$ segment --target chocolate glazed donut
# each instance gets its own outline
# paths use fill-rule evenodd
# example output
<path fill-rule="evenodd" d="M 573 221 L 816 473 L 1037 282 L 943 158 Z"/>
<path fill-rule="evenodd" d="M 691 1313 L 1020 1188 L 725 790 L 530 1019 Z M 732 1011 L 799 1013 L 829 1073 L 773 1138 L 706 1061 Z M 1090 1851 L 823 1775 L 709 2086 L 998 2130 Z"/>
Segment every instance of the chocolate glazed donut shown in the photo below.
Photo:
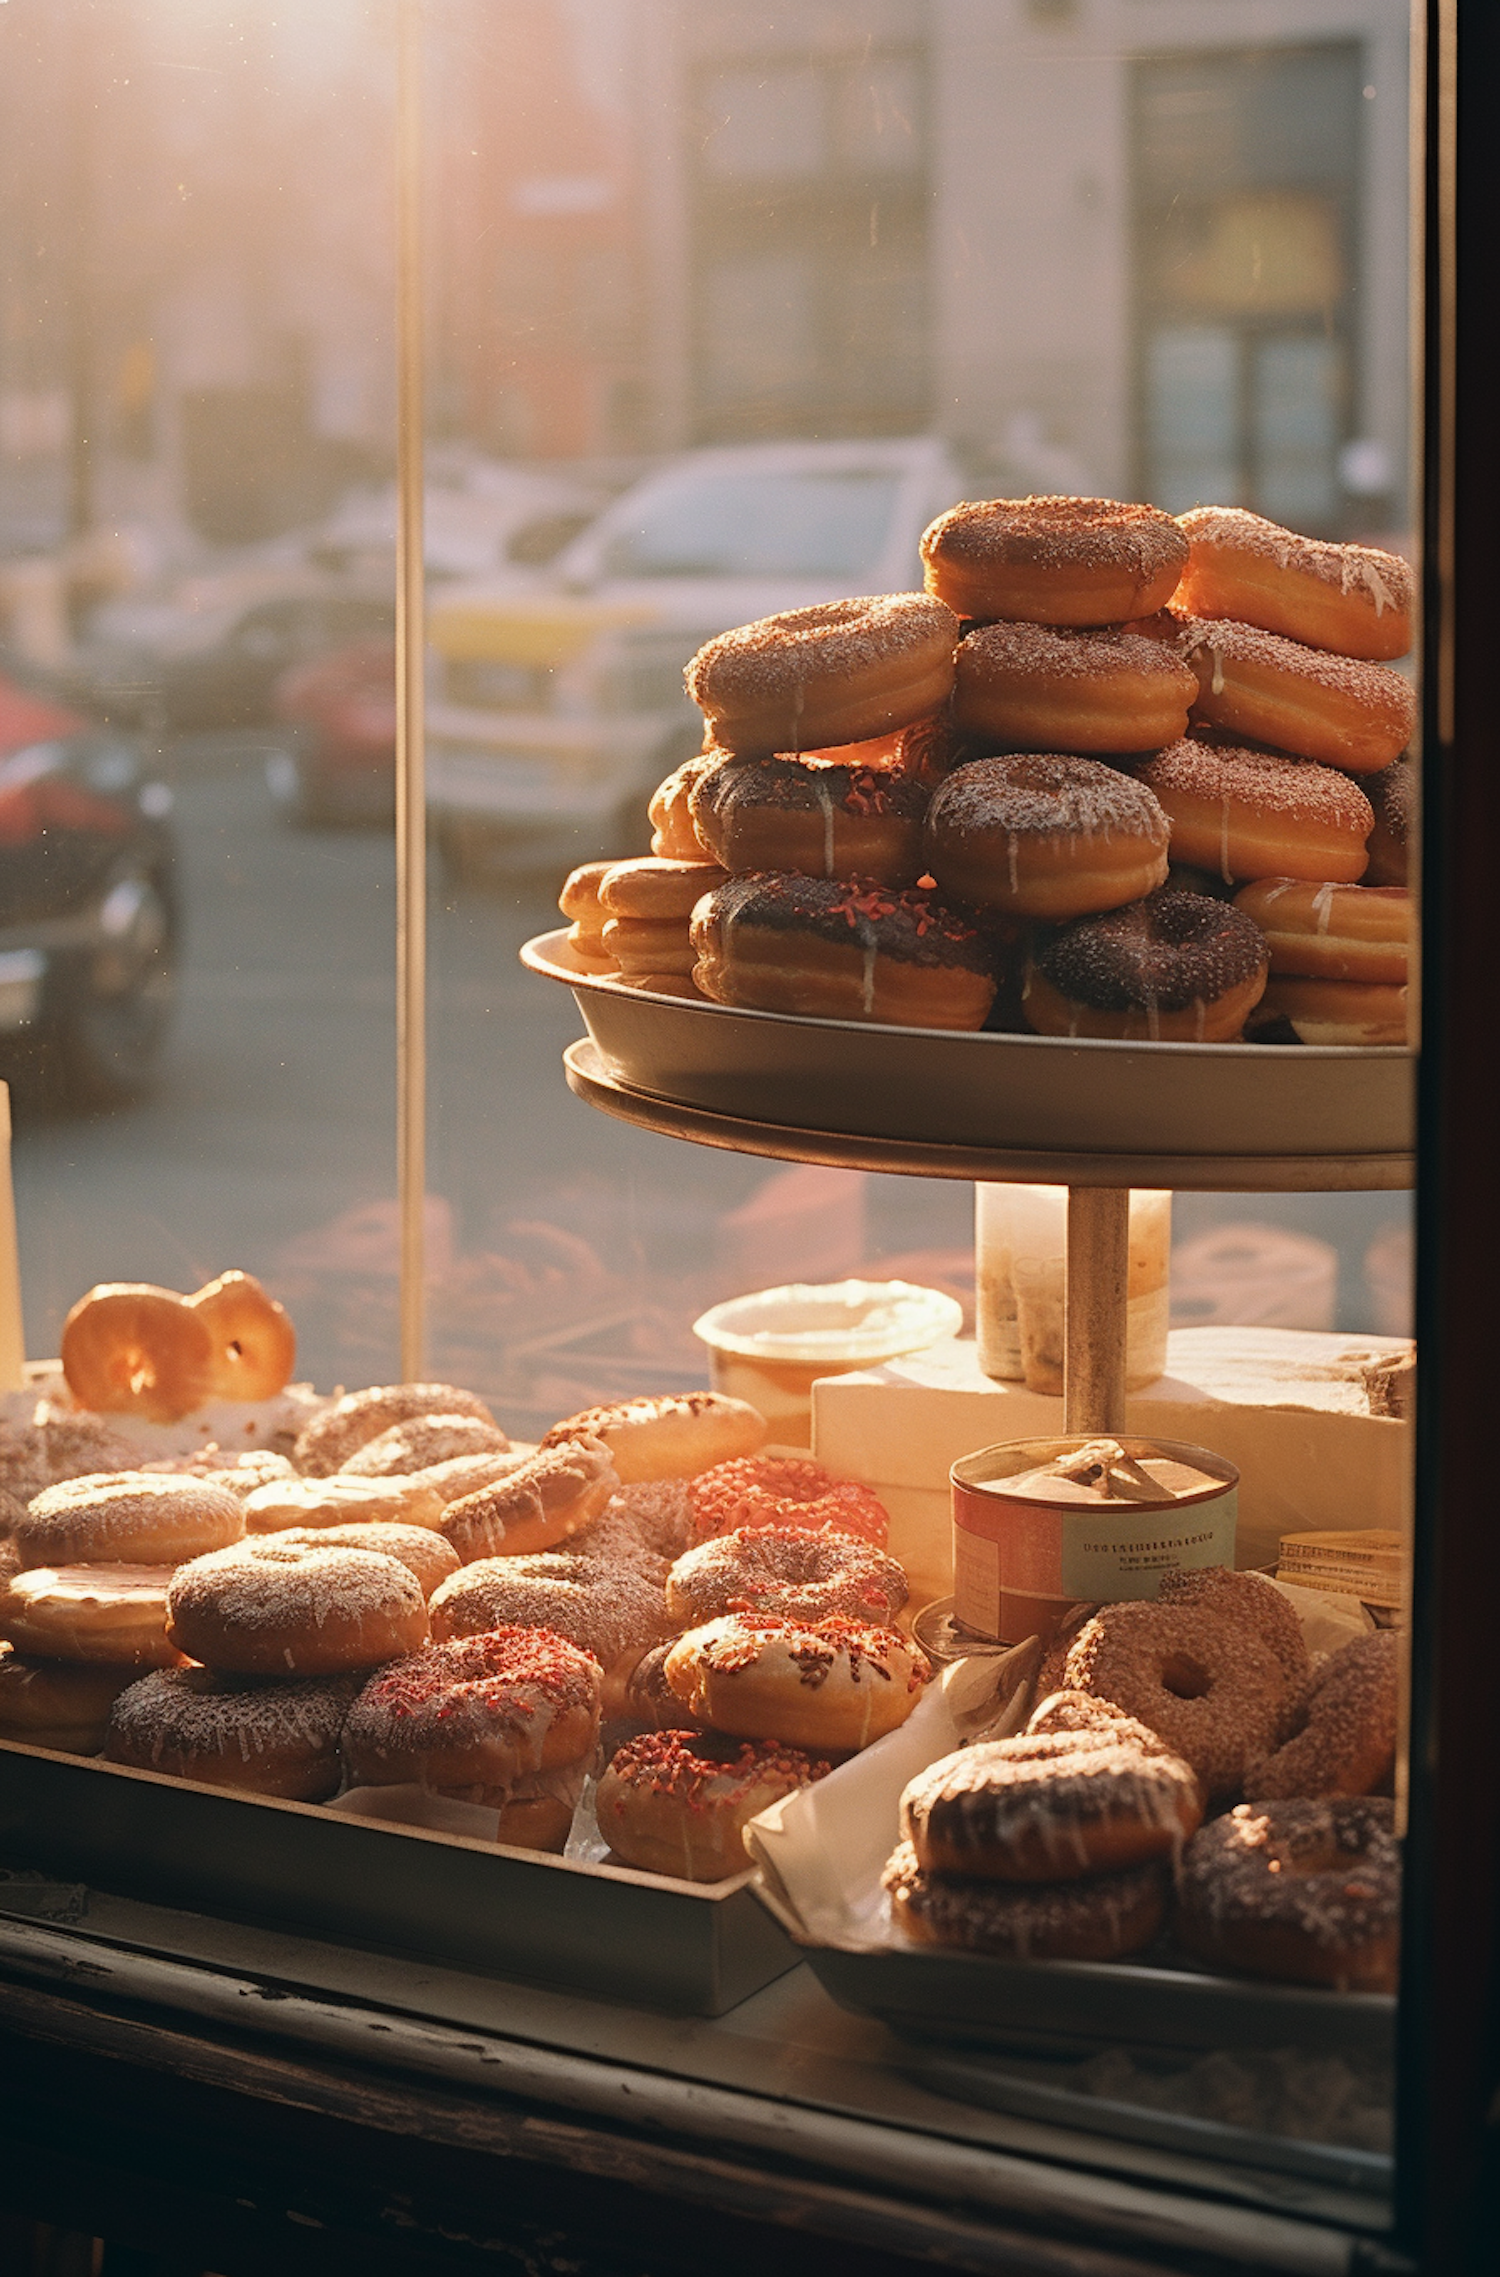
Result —
<path fill-rule="evenodd" d="M 1021 1001 L 1028 1021 L 1040 1034 L 1162 1041 L 1221 1042 L 1236 1037 L 1266 988 L 1270 954 L 1265 936 L 1245 911 L 1206 896 L 1164 888 L 1124 908 L 1074 922 L 1037 950 L 1028 968 Z"/>
<path fill-rule="evenodd" d="M 781 756 L 764 760 L 725 760 L 698 778 L 689 801 L 696 832 L 730 872 L 787 871 L 823 878 L 860 878 L 897 886 L 912 884 L 923 869 L 922 824 L 929 793 L 911 777 L 865 766 L 813 763 L 796 757 Z"/>

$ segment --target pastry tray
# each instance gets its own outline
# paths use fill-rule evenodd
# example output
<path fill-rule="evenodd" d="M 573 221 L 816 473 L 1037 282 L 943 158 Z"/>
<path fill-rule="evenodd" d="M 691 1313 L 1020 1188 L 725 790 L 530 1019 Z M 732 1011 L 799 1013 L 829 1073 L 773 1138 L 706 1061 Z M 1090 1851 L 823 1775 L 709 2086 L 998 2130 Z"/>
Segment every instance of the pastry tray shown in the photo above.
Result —
<path fill-rule="evenodd" d="M 624 1119 L 681 1137 L 752 1152 L 938 1175 L 1225 1191 L 1384 1189 L 1408 1186 L 1413 1177 L 1415 1053 L 1407 1049 L 1131 1043 L 916 1029 L 743 1010 L 638 990 L 581 967 L 561 929 L 529 940 L 520 953 L 529 969 L 573 988 L 592 1046 L 568 1052 L 573 1089 Z"/>
<path fill-rule="evenodd" d="M 230 1793 L 148 1772 L 0 1741 L 0 1829 L 4 1856 L 122 1895 L 305 1931 L 355 1944 L 681 2014 L 721 2015 L 796 1965 L 798 1951 L 757 1897 L 749 1871 L 727 1882 L 702 1885 L 332 1813 L 310 1805 Z"/>

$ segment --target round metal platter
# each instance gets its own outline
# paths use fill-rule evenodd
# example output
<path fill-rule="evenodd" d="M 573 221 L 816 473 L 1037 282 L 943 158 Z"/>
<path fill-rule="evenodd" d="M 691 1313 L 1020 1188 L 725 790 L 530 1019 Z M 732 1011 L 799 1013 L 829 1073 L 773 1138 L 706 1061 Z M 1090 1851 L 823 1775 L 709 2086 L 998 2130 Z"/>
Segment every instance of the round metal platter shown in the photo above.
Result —
<path fill-rule="evenodd" d="M 560 929 L 527 942 L 520 955 L 529 969 L 572 987 L 592 1040 L 567 1054 L 568 1079 L 575 1092 L 624 1120 L 701 1143 L 792 1159 L 965 1178 L 1252 1191 L 1396 1189 L 1413 1183 L 1415 1053 L 1408 1050 L 1236 1045 L 1142 1044 L 903 1028 L 742 1010 L 632 989 L 580 966 Z"/>

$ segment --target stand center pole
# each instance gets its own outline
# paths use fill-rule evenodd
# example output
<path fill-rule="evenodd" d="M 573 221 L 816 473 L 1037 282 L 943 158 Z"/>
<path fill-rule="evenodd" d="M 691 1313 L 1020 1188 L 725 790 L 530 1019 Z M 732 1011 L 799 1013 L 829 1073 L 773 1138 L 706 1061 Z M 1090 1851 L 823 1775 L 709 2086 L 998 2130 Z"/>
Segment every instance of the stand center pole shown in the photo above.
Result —
<path fill-rule="evenodd" d="M 1125 1427 L 1127 1305 L 1129 1254 L 1129 1191 L 1124 1189 L 1072 1187 L 1068 1196 L 1064 1378 L 1064 1428 L 1068 1434 L 1119 1434 Z"/>

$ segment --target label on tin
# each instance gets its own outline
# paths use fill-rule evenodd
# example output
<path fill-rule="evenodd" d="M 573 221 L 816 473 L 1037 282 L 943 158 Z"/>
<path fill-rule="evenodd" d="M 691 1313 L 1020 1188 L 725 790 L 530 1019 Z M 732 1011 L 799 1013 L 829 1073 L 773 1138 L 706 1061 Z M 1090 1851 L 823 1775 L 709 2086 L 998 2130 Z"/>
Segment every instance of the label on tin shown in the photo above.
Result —
<path fill-rule="evenodd" d="M 1154 1596 L 1162 1573 L 1234 1563 L 1237 1495 L 1232 1487 L 1221 1496 L 1181 1508 L 1108 1516 L 1091 1512 L 1062 1513 L 1059 1581 L 1062 1594 L 1079 1600 L 1101 1602 Z"/>

